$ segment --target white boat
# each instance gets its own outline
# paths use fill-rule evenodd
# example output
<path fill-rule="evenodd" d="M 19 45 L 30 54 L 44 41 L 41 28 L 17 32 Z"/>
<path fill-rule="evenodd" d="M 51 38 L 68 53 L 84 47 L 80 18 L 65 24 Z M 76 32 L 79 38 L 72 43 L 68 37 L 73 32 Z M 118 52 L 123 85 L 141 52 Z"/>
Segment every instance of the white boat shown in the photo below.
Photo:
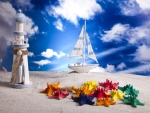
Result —
<path fill-rule="evenodd" d="M 79 57 L 83 58 L 83 61 L 82 62 L 78 62 L 71 65 L 69 62 L 68 67 L 69 69 L 70 67 L 70 69 L 79 73 L 83 73 L 90 72 L 88 71 L 97 67 L 99 65 L 95 55 L 92 48 L 88 34 L 86 32 L 86 21 L 85 24 L 83 26 L 78 39 L 71 54 L 70 54 L 69 58 Z M 96 64 L 86 64 L 86 60 L 87 60 L 86 58 L 90 58 L 96 61 Z M 86 52 L 85 48 L 86 50 L 86 44 L 88 47 L 87 46 L 88 51 L 87 49 L 88 53 L 87 51 L 88 56 L 86 57 Z"/>

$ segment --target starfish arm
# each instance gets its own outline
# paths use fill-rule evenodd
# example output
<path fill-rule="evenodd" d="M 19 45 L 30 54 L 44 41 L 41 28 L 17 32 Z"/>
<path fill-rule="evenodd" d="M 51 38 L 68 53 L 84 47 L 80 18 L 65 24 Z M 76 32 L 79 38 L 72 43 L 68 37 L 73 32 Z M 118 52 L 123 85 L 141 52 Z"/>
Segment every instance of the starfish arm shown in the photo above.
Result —
<path fill-rule="evenodd" d="M 76 98 L 72 96 L 72 98 L 71 96 L 72 100 L 76 101 L 74 102 L 79 102 L 80 98 L 78 98 L 80 97 Z"/>
<path fill-rule="evenodd" d="M 98 99 L 98 101 L 96 103 L 97 106 L 100 106 L 104 104 L 104 103 L 102 99 Z"/>
<path fill-rule="evenodd" d="M 145 106 L 144 105 L 144 103 L 143 103 L 138 100 L 137 99 L 137 103 L 136 101 L 137 105 Z"/>
<path fill-rule="evenodd" d="M 127 104 L 130 104 L 132 102 L 128 99 L 124 99 L 123 102 Z"/>

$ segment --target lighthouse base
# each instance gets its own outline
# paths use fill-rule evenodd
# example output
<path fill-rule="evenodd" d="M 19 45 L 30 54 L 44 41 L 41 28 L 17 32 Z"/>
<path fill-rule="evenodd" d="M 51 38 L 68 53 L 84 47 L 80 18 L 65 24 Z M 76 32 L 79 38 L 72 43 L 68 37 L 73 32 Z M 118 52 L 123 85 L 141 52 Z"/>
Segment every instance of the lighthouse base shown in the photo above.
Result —
<path fill-rule="evenodd" d="M 9 86 L 13 88 L 20 89 L 27 88 L 32 86 L 32 82 L 28 83 L 30 84 L 15 84 L 9 83 Z"/>

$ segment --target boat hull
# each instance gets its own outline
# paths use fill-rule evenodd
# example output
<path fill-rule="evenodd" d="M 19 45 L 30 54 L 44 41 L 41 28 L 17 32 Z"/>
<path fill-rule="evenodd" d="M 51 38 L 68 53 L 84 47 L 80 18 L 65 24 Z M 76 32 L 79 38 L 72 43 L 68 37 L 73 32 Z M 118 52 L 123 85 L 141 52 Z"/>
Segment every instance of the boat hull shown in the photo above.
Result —
<path fill-rule="evenodd" d="M 75 71 L 79 73 L 86 73 L 90 71 L 90 70 L 95 68 L 98 67 L 99 64 L 90 64 L 88 65 L 84 65 L 70 66 L 69 64 L 68 68 L 70 68 L 70 69 Z"/>

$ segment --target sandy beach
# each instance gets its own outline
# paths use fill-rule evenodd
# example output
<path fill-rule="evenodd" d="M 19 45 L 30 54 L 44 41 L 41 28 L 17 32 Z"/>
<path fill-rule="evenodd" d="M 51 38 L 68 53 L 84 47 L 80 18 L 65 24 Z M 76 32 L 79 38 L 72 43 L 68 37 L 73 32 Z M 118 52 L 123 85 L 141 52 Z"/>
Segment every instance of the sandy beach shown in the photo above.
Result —
<path fill-rule="evenodd" d="M 59 72 L 30 72 L 30 80 L 32 81 L 33 85 L 32 87 L 28 88 L 20 89 L 16 89 L 9 87 L 9 82 L 11 77 L 11 73 L 9 72 L 0 72 L 0 113 L 149 113 L 150 111 L 150 81 L 150 77 L 148 76 L 143 76 L 127 74 L 120 74 L 100 73 L 85 73 L 77 74 L 79 73 Z M 139 90 L 140 92 L 138 96 L 138 99 L 146 105 L 143 106 L 139 106 L 138 104 L 137 108 L 135 108 L 130 105 L 125 105 L 122 101 L 118 100 L 116 100 L 117 104 L 115 105 L 111 105 L 110 107 L 91 105 L 87 105 L 79 106 L 79 104 L 75 102 L 71 99 L 72 93 L 67 97 L 61 100 L 53 99 L 48 99 L 48 97 L 44 94 L 38 93 L 42 90 L 46 88 L 47 81 L 49 83 L 53 83 L 60 82 L 60 86 L 64 87 L 67 86 L 74 86 L 78 87 L 82 85 L 83 85 L 83 83 L 90 80 L 100 82 L 105 82 L 106 80 L 107 79 L 111 80 L 114 82 L 119 82 L 119 86 L 124 86 L 128 84 L 129 84 L 133 85 L 135 89 Z"/>

